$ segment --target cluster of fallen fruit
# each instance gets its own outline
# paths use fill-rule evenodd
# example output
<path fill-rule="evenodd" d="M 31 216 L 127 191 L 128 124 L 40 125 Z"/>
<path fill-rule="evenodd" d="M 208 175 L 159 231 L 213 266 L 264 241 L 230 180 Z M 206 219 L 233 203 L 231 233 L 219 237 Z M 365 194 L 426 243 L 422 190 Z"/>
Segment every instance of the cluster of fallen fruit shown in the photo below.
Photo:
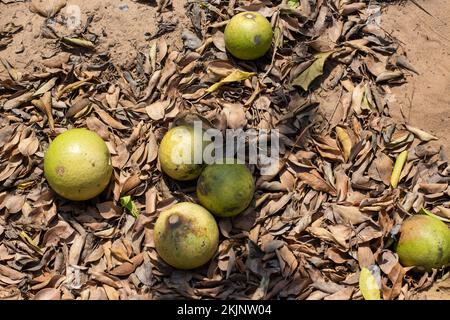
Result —
<path fill-rule="evenodd" d="M 209 261 L 216 251 L 219 243 L 219 230 L 212 214 L 221 217 L 232 217 L 242 212 L 251 204 L 255 187 L 252 175 L 245 165 L 236 163 L 209 165 L 180 163 L 177 159 L 192 159 L 194 155 L 195 145 L 201 142 L 195 140 L 193 128 L 185 126 L 178 126 L 167 132 L 160 144 L 159 153 L 159 160 L 162 170 L 172 179 L 184 181 L 197 179 L 197 195 L 200 205 L 186 202 L 175 205 L 160 214 L 154 228 L 154 238 L 157 251 L 164 261 L 177 268 L 188 269 L 199 267 Z M 58 136 L 50 145 L 45 157 L 44 164 L 45 175 L 52 189 L 60 195 L 70 200 L 81 201 L 95 197 L 103 191 L 110 181 L 112 170 L 110 155 L 106 144 L 96 133 L 83 129 L 72 129 Z M 434 217 L 427 215 L 415 215 L 403 221 L 396 249 L 403 266 L 414 266 L 424 270 L 446 266 L 450 261 L 450 231 L 446 224 Z M 225 30 L 225 42 L 227 50 L 235 57 L 246 60 L 256 59 L 264 55 L 270 49 L 273 33 L 270 23 L 262 15 L 252 12 L 245 12 L 237 15 L 229 22 Z M 401 166 L 395 166 L 401 171 Z M 391 185 L 396 188 L 396 182 Z"/>

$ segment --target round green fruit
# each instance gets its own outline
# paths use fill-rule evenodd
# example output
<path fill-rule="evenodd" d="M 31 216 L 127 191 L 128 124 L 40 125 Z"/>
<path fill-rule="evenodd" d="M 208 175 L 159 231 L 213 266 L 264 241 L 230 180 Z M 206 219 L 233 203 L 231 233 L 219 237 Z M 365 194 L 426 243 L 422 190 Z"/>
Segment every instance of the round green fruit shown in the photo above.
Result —
<path fill-rule="evenodd" d="M 188 126 L 177 126 L 168 131 L 162 139 L 159 150 L 159 158 L 162 170 L 173 179 L 183 181 L 194 180 L 199 176 L 203 168 L 202 159 L 204 145 L 202 141 L 202 134 L 194 134 L 195 132 L 194 127 Z"/>
<path fill-rule="evenodd" d="M 272 28 L 270 23 L 262 14 L 255 12 L 243 12 L 234 16 L 226 26 L 224 34 L 226 47 L 229 52 L 238 59 L 247 60 L 253 60 L 264 56 L 271 46 L 273 34 Z"/>
<path fill-rule="evenodd" d="M 246 209 L 252 201 L 255 189 L 254 182 L 252 175 L 248 168 L 243 164 L 230 163 L 232 164 L 223 163 L 225 164 L 214 164 L 206 167 L 201 174 L 197 184 L 197 196 L 201 204 L 207 209 L 214 214 L 221 217 L 232 217 L 237 215 Z"/>
<path fill-rule="evenodd" d="M 400 230 L 400 236 L 396 250 L 402 265 L 406 267 L 415 266 L 419 269 L 424 269 L 428 271 L 434 268 L 439 268 L 450 264 L 450 231 L 446 224 L 437 219 L 427 215 L 415 215 L 406 219 L 403 223 Z"/>
<path fill-rule="evenodd" d="M 199 205 L 187 202 L 177 204 L 162 212 L 158 218 L 154 227 L 154 240 L 156 249 L 161 258 L 170 265 L 178 269 L 193 269 L 202 266 L 211 259 L 217 250 L 219 239 L 219 230 L 216 222 L 213 216 L 205 209 Z"/>
<path fill-rule="evenodd" d="M 112 166 L 110 154 L 106 144 L 103 140 L 97 133 L 84 129 L 71 129 L 57 136 L 50 144 L 44 158 L 44 174 L 49 184 L 54 191 L 61 196 L 69 200 L 80 201 L 91 199 L 101 193 L 108 186 L 112 172 Z"/>

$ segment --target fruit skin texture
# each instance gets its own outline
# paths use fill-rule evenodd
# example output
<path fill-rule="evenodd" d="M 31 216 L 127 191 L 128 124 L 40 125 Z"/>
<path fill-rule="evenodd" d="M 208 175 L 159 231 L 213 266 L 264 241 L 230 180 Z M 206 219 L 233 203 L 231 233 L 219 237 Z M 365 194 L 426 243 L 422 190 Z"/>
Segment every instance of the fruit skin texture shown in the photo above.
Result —
<path fill-rule="evenodd" d="M 197 196 L 200 202 L 203 206 L 214 214 L 221 217 L 232 217 L 237 215 L 246 209 L 252 201 L 255 189 L 254 182 L 252 175 L 248 168 L 245 165 L 236 163 L 232 164 L 223 163 L 225 164 L 214 164 L 206 167 L 201 174 L 197 184 Z"/>
<path fill-rule="evenodd" d="M 194 180 L 199 176 L 203 168 L 203 164 L 194 164 L 194 153 L 199 153 L 196 155 L 201 156 L 203 152 L 202 136 L 194 137 L 194 128 L 189 126 L 177 126 L 168 131 L 162 139 L 159 149 L 159 158 L 162 170 L 173 179 L 183 181 Z"/>
<path fill-rule="evenodd" d="M 396 250 L 399 256 L 401 264 L 406 267 L 411 266 L 416 266 L 420 269 L 424 269 L 428 271 L 434 268 L 438 268 L 450 264 L 450 231 L 446 224 L 437 219 L 427 215 L 414 215 L 403 222 L 400 231 L 400 238 Z"/>
<path fill-rule="evenodd" d="M 205 209 L 199 205 L 187 202 L 177 204 L 162 212 L 158 218 L 154 227 L 154 240 L 156 249 L 161 258 L 167 263 L 172 266 L 179 269 L 193 269 L 202 266 L 211 259 L 217 250 L 219 239 L 219 230 L 216 222 L 213 216 Z"/>
<path fill-rule="evenodd" d="M 273 33 L 270 22 L 262 15 L 256 12 L 243 12 L 234 16 L 227 25 L 224 32 L 225 44 L 228 51 L 237 58 L 244 60 L 253 60 L 262 57 L 270 49 L 272 41 Z"/>
<path fill-rule="evenodd" d="M 80 201 L 91 199 L 101 193 L 108 186 L 112 172 L 112 166 L 110 154 L 106 144 L 100 136 L 96 133 L 82 128 L 77 129 L 70 129 L 59 135 L 51 142 L 44 157 L 44 173 L 47 180 L 52 189 L 61 196 L 69 200 Z"/>

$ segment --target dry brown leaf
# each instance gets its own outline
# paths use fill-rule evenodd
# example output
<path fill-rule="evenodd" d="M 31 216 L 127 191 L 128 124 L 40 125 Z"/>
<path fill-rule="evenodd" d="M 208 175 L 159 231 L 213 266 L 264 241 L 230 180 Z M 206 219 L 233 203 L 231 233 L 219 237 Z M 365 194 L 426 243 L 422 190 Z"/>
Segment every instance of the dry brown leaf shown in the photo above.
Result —
<path fill-rule="evenodd" d="M 20 141 L 18 148 L 21 154 L 28 157 L 36 153 L 39 147 L 39 141 L 35 135 L 34 134 Z"/>
<path fill-rule="evenodd" d="M 59 290 L 52 288 L 45 288 L 36 293 L 36 294 L 33 299 L 36 300 L 60 300 L 61 298 L 61 293 Z"/>
<path fill-rule="evenodd" d="M 63 221 L 59 221 L 56 225 L 48 230 L 44 235 L 42 242 L 43 245 L 47 247 L 49 246 L 53 246 L 57 245 L 59 241 L 66 240 L 70 238 L 73 234 L 75 231 L 68 223 Z"/>
<path fill-rule="evenodd" d="M 223 103 L 223 108 L 222 113 L 225 117 L 227 122 L 228 127 L 231 129 L 236 129 L 245 127 L 247 123 L 246 115 L 245 114 L 244 107 L 240 104 Z"/>
<path fill-rule="evenodd" d="M 151 119 L 155 120 L 159 120 L 163 119 L 165 115 L 165 111 L 169 106 L 171 102 L 169 101 L 171 100 L 165 100 L 163 101 L 158 101 L 149 105 L 145 108 L 146 112 Z"/>
<path fill-rule="evenodd" d="M 322 178 L 316 175 L 310 173 L 304 172 L 296 174 L 298 175 L 296 176 L 302 181 L 313 188 L 314 190 L 326 192 L 334 196 L 337 194 L 335 189 L 331 186 Z"/>
<path fill-rule="evenodd" d="M 344 206 L 335 204 L 336 205 L 332 205 L 333 212 L 345 223 L 356 225 L 364 222 L 370 220 L 370 218 L 365 214 L 360 211 L 359 208 L 355 207 Z"/>
<path fill-rule="evenodd" d="M 100 118 L 107 124 L 111 127 L 115 129 L 121 130 L 128 129 L 128 127 L 124 125 L 120 122 L 112 117 L 105 111 L 102 109 L 98 107 L 95 107 L 95 109 Z"/>
<path fill-rule="evenodd" d="M 376 169 L 378 173 L 378 175 L 381 180 L 385 185 L 389 186 L 394 163 L 393 162 L 388 156 L 381 152 L 377 156 L 377 157 L 374 162 L 376 166 Z"/>

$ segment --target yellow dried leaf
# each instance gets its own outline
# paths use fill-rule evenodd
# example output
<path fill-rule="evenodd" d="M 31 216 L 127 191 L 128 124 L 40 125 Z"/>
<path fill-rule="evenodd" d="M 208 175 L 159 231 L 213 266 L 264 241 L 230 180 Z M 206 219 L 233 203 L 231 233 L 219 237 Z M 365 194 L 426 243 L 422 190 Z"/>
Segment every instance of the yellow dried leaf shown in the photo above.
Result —
<path fill-rule="evenodd" d="M 396 188 L 400 179 L 401 173 L 408 156 L 408 151 L 406 150 L 402 152 L 398 155 L 398 156 L 395 163 L 391 177 L 391 184 L 393 188 Z"/>
<path fill-rule="evenodd" d="M 24 182 L 19 184 L 16 189 L 23 190 L 27 189 L 33 186 L 36 182 L 37 181 L 27 181 L 29 182 Z"/>
<path fill-rule="evenodd" d="M 407 130 L 414 134 L 417 137 L 422 141 L 428 142 L 429 141 L 434 140 L 438 140 L 438 138 L 420 129 L 407 125 L 406 126 Z"/>
<path fill-rule="evenodd" d="M 375 277 L 370 270 L 366 268 L 362 268 L 361 273 L 360 271 L 359 284 L 360 290 L 365 300 L 381 300 L 381 295 L 379 286 Z"/>
<path fill-rule="evenodd" d="M 342 147 L 342 149 L 345 162 L 349 159 L 352 147 L 352 142 L 350 137 L 346 131 L 342 128 L 340 127 L 336 127 L 336 133 L 339 141 Z"/>
<path fill-rule="evenodd" d="M 42 254 L 42 250 L 35 242 L 26 232 L 22 231 L 19 234 L 19 235 L 31 248 L 37 252 L 37 253 Z"/>
<path fill-rule="evenodd" d="M 207 92 L 210 93 L 215 91 L 221 87 L 223 85 L 227 83 L 237 82 L 245 80 L 257 74 L 253 72 L 246 72 L 236 69 L 233 71 L 227 76 L 218 82 L 214 84 L 207 89 Z"/>
<path fill-rule="evenodd" d="M 87 40 L 80 38 L 72 38 L 64 37 L 60 40 L 64 43 L 71 46 L 76 46 L 85 48 L 90 49 L 95 49 L 95 44 L 88 40 Z"/>

